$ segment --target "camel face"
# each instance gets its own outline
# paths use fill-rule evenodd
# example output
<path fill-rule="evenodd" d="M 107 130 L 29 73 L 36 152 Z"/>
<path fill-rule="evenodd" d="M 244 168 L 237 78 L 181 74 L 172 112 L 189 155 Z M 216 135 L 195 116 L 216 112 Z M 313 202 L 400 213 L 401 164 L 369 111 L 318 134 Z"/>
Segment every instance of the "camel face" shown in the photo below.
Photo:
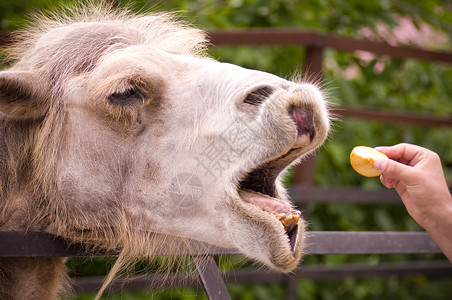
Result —
<path fill-rule="evenodd" d="M 70 150 L 64 153 L 59 177 L 62 194 L 72 196 L 70 202 L 79 207 L 80 203 L 97 218 L 97 207 L 103 207 L 116 198 L 132 219 L 141 220 L 139 229 L 190 238 L 227 247 L 237 247 L 248 255 L 279 269 L 288 270 L 293 268 L 301 255 L 304 228 L 298 212 L 292 209 L 279 182 L 279 173 L 300 157 L 318 147 L 327 135 L 328 119 L 321 93 L 313 85 L 292 83 L 272 75 L 210 60 L 177 55 L 144 46 L 136 46 L 108 55 L 90 76 L 72 85 L 77 87 L 68 97 L 67 106 L 68 112 L 67 135 L 72 137 L 68 142 L 70 149 L 85 149 L 82 153 Z M 87 158 L 86 153 L 98 153 Z"/>
<path fill-rule="evenodd" d="M 33 195 L 43 203 L 26 202 L 37 215 L 31 218 L 39 229 L 78 241 L 87 241 L 105 246 L 101 236 L 108 235 L 110 240 L 117 238 L 113 245 L 125 246 L 121 237 L 131 236 L 141 240 L 142 253 L 136 255 L 147 255 L 145 237 L 151 234 L 192 239 L 230 248 L 237 248 L 246 255 L 279 270 L 289 271 L 296 267 L 302 253 L 305 227 L 299 212 L 292 207 L 280 182 L 284 170 L 321 145 L 326 138 L 329 126 L 328 114 L 322 94 L 315 85 L 288 81 L 273 75 L 215 61 L 184 49 L 185 41 L 171 44 L 172 39 L 181 39 L 187 28 L 167 31 L 163 42 L 160 33 L 150 37 L 153 26 L 176 26 L 167 20 L 158 22 L 141 18 L 138 22 L 132 19 L 62 24 L 42 33 L 11 69 L 0 73 L 2 95 L 0 109 L 3 113 L 3 124 L 21 126 L 17 133 L 27 132 L 20 140 L 26 144 L 31 165 L 26 173 L 31 183 L 16 183 L 17 187 L 35 185 L 21 191 L 34 190 L 30 195 L 3 191 L 10 204 Z"/>

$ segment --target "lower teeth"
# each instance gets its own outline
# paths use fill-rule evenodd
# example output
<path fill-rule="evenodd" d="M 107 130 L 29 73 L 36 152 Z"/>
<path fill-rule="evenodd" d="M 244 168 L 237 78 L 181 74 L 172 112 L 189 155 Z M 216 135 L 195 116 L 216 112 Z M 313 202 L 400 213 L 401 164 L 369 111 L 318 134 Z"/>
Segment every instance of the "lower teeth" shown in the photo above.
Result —
<path fill-rule="evenodd" d="M 290 209 L 290 210 L 287 214 L 283 213 L 270 212 L 280 221 L 284 227 L 287 233 L 291 232 L 296 226 L 298 223 L 301 214 L 299 210 Z"/>

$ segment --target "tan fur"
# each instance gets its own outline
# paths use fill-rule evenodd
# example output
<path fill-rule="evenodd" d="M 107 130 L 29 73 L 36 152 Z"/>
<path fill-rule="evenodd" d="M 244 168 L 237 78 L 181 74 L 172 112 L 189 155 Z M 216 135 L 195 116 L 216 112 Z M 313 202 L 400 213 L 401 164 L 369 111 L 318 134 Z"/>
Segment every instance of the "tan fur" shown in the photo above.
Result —
<path fill-rule="evenodd" d="M 66 277 L 63 258 L 9 258 L 0 260 L 0 299 L 27 299 L 32 300 L 55 299 L 63 294 L 68 288 L 62 279 Z"/>
<path fill-rule="evenodd" d="M 325 140 L 329 126 L 328 114 L 322 93 L 314 86 L 304 82 L 290 82 L 272 75 L 217 62 L 205 56 L 206 37 L 204 32 L 176 22 L 171 14 L 137 16 L 125 11 L 118 12 L 104 6 L 89 5 L 57 13 L 48 17 L 38 16 L 36 21 L 29 29 L 18 34 L 19 43 L 11 49 L 11 56 L 15 61 L 11 68 L 0 73 L 0 231 L 41 231 L 60 236 L 71 242 L 84 243 L 88 249 L 104 248 L 121 250 L 120 258 L 107 279 L 103 289 L 123 267 L 138 257 L 149 257 L 156 253 L 169 254 L 193 248 L 193 239 L 225 247 L 240 249 L 244 254 L 276 269 L 287 272 L 297 266 L 302 254 L 304 235 L 304 222 L 300 221 L 294 250 L 290 250 L 289 239 L 279 221 L 259 208 L 238 198 L 238 189 L 246 174 L 264 163 L 283 156 L 276 166 L 281 171 L 316 149 Z M 56 299 L 64 286 L 64 262 L 60 259 L 0 259 L 0 294 L 2 299 Z M 310 111 L 316 133 L 310 142 L 292 150 L 298 129 L 287 112 L 294 105 Z M 206 158 L 206 149 L 225 140 L 228 144 L 221 154 L 227 164 L 220 169 L 205 169 L 199 161 Z M 273 92 L 264 97 L 271 99 L 258 106 L 244 105 L 243 98 L 261 85 L 270 86 Z M 197 180 L 191 190 L 186 188 L 178 195 L 179 176 L 188 175 Z M 278 176 L 274 183 L 275 194 L 288 203 L 286 194 Z M 236 132 L 249 135 L 245 140 L 235 137 Z"/>

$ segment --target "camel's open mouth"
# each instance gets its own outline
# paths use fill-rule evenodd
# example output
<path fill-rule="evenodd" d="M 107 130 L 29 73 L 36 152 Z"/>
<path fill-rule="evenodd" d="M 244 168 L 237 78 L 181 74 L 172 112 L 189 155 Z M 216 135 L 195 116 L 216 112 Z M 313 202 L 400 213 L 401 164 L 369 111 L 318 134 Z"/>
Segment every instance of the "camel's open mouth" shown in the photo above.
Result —
<path fill-rule="evenodd" d="M 293 209 L 287 201 L 280 199 L 276 189 L 276 183 L 278 175 L 292 162 L 301 154 L 303 147 L 311 143 L 315 136 L 315 130 L 312 115 L 312 113 L 297 106 L 291 106 L 289 113 L 296 125 L 298 134 L 291 149 L 284 154 L 267 162 L 248 172 L 239 184 L 238 190 L 240 198 L 244 201 L 252 204 L 261 209 L 265 213 L 273 217 L 278 220 L 284 228 L 289 240 L 291 250 L 294 254 L 298 230 L 298 224 L 300 217 L 300 211 Z"/>
<path fill-rule="evenodd" d="M 300 211 L 293 209 L 288 202 L 280 199 L 277 193 L 275 184 L 277 176 L 288 164 L 284 159 L 285 155 L 275 160 L 271 161 L 249 172 L 239 184 L 239 195 L 242 200 L 246 202 L 254 205 L 259 208 L 270 217 L 274 218 L 279 221 L 284 228 L 289 240 L 292 252 L 293 252 L 296 242 L 298 227 L 298 223 L 300 216 Z"/>

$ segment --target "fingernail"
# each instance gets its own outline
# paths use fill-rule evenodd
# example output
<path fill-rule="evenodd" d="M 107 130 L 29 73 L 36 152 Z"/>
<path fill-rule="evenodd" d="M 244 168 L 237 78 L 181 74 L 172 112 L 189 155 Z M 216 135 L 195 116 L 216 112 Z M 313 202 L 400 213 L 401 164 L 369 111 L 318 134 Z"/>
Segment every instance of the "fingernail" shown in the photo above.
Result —
<path fill-rule="evenodd" d="M 376 168 L 379 172 L 383 172 L 385 169 L 388 163 L 388 160 L 386 159 L 377 159 L 374 163 L 375 170 Z"/>

